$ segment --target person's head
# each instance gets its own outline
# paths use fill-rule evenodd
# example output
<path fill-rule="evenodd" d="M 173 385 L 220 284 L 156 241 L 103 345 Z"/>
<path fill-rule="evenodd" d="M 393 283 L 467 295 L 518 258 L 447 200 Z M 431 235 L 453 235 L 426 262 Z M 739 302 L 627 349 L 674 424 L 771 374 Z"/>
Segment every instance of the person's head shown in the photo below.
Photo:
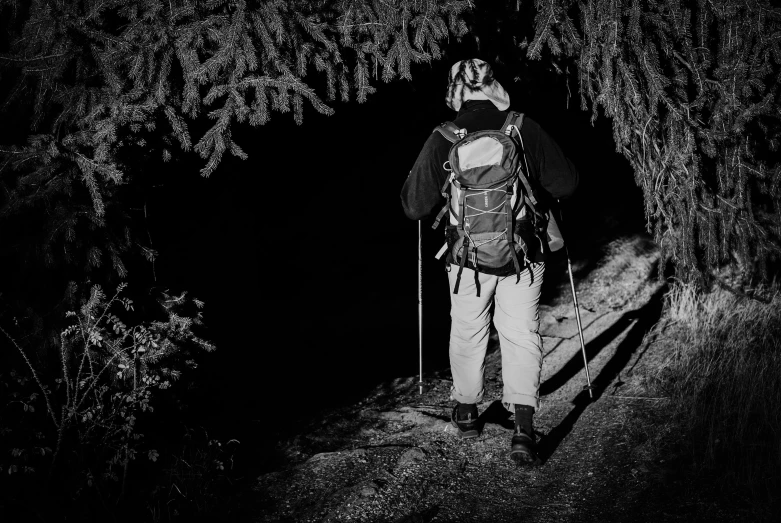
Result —
<path fill-rule="evenodd" d="M 494 79 L 492 70 L 489 64 L 479 59 L 461 60 L 453 65 L 449 71 L 446 103 L 451 109 L 458 111 L 463 103 L 468 100 L 489 100 L 501 111 L 508 110 L 510 102 L 509 96 L 498 81 Z"/>

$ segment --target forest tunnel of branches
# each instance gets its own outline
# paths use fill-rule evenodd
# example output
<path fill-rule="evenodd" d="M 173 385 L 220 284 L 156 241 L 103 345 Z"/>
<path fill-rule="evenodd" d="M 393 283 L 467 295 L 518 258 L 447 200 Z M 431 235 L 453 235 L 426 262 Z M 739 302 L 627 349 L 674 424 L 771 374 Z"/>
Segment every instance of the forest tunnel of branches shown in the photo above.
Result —
<path fill-rule="evenodd" d="M 320 205 L 349 185 L 359 221 L 375 224 L 358 250 L 384 254 L 382 241 L 400 230 L 397 191 L 426 134 L 444 114 L 445 71 L 456 60 L 476 57 L 491 62 L 498 77 L 565 144 L 585 144 L 591 124 L 622 160 L 629 185 L 639 187 L 638 212 L 680 280 L 706 288 L 728 268 L 735 286 L 748 287 L 770 282 L 776 274 L 781 230 L 779 76 L 781 72 L 781 10 L 768 1 L 700 0 L 501 0 L 28 0 L 0 0 L 0 265 L 7 276 L 0 284 L 0 323 L 38 363 L 58 373 L 67 311 L 102 303 L 93 286 L 110 289 L 127 280 L 136 300 L 135 317 L 187 317 L 169 286 L 188 288 L 183 273 L 198 279 L 221 279 L 215 260 L 231 257 L 230 271 L 245 275 L 247 292 L 238 291 L 212 312 L 225 325 L 257 330 L 257 310 L 247 306 L 279 292 L 294 296 L 298 290 L 279 286 L 299 275 L 318 275 L 320 245 L 306 236 Z M 182 233 L 201 239 L 176 259 L 191 268 L 173 266 L 161 246 L 176 247 Z M 233 224 L 255 220 L 257 239 L 239 235 Z M 218 182 L 234 188 L 240 199 L 228 202 L 213 189 Z M 326 137 L 341 136 L 351 149 L 340 153 L 326 147 Z M 323 282 L 324 292 L 338 296 L 344 288 Z M 604 172 L 618 171 L 616 160 L 604 158 Z M 199 328 L 198 312 L 180 328 Z M 192 332 L 177 341 L 204 345 Z M 393 195 L 377 204 L 372 195 L 382 190 Z M 575 109 L 587 125 L 572 124 Z M 147 358 L 164 350 L 149 344 Z M 124 375 L 118 359 L 113 374 Z"/>
<path fill-rule="evenodd" d="M 565 0 L 483 2 L 420 0 L 357 1 L 134 0 L 58 2 L 2 0 L 2 87 L 5 128 L 0 156 L 3 189 L 4 259 L 12 263 L 28 259 L 76 277 L 88 274 L 123 279 L 136 264 L 151 263 L 155 256 L 141 218 L 129 212 L 130 202 L 159 181 L 154 173 L 197 154 L 201 176 L 214 175 L 226 152 L 241 159 L 269 152 L 234 139 L 246 126 L 275 126 L 288 119 L 304 125 L 305 110 L 328 115 L 344 101 L 365 102 L 381 84 L 399 79 L 415 82 L 415 73 L 446 57 L 447 51 L 465 40 L 506 77 L 531 85 L 554 69 L 584 110 L 610 118 L 616 150 L 625 155 L 644 194 L 648 227 L 682 279 L 706 284 L 716 268 L 732 263 L 747 282 L 767 277 L 778 252 L 779 210 L 779 10 L 767 2 L 650 0 L 577 2 Z"/>
<path fill-rule="evenodd" d="M 652 236 L 677 279 L 705 291 L 716 281 L 744 293 L 776 280 L 781 237 L 781 109 L 781 9 L 767 0 L 0 0 L 0 271 L 0 346 L 0 384 L 15 380 L 23 390 L 36 380 L 46 400 L 35 423 L 51 423 L 59 446 L 68 427 L 86 442 L 112 442 L 83 460 L 104 460 L 109 474 L 126 475 L 138 428 L 131 412 L 148 412 L 151 394 L 168 393 L 157 405 L 161 426 L 180 419 L 163 414 L 185 412 L 189 423 L 202 423 L 199 401 L 226 418 L 269 408 L 267 398 L 282 396 L 296 412 L 307 393 L 270 364 L 285 361 L 315 390 L 327 380 L 324 370 L 373 356 L 380 348 L 354 342 L 360 353 L 321 349 L 322 337 L 346 318 L 353 318 L 345 337 L 362 341 L 381 328 L 390 333 L 383 343 L 414 363 L 414 310 L 403 301 L 415 289 L 413 224 L 404 219 L 397 197 L 403 180 L 432 127 L 453 117 L 444 104 L 446 73 L 453 62 L 471 57 L 486 60 L 512 96 L 512 109 L 525 111 L 550 132 L 585 173 L 569 221 L 579 231 L 603 226 L 610 206 L 633 208 L 620 216 Z M 388 363 L 373 376 L 352 376 L 329 385 L 336 396 L 404 372 Z M 182 373 L 200 374 L 180 396 L 167 389 Z M 6 375 L 6 369 L 27 369 L 39 369 L 30 379 Z M 443 308 L 427 318 L 447 325 L 447 292 Z M 349 243 L 327 227 L 351 230 Z M 12 437 L 31 440 L 40 426 Z"/>
<path fill-rule="evenodd" d="M 244 187 L 241 211 L 234 209 L 233 221 L 259 220 L 260 242 L 224 231 L 212 235 L 224 243 L 188 255 L 198 260 L 232 256 L 235 268 L 268 289 L 287 267 L 302 273 L 318 263 L 316 247 L 306 247 L 307 212 L 288 210 L 301 204 L 297 192 L 324 179 L 322 202 L 338 193 L 340 185 L 355 187 L 352 200 L 359 201 L 356 222 L 374 222 L 398 213 L 384 225 L 391 232 L 399 213 L 395 202 L 373 207 L 373 192 L 389 191 L 378 166 L 405 173 L 426 133 L 443 115 L 444 71 L 457 59 L 480 57 L 493 64 L 496 73 L 544 124 L 577 107 L 611 130 L 613 144 L 641 189 L 646 226 L 681 280 L 705 288 L 727 267 L 736 286 L 755 286 L 774 278 L 781 230 L 779 139 L 779 80 L 781 57 L 781 11 L 768 1 L 698 0 L 483 1 L 397 0 L 250 1 L 246 0 L 0 0 L 0 89 L 3 124 L 0 133 L 0 261 L 5 273 L 0 319 L 40 355 L 57 346 L 66 311 L 74 309 L 96 283 L 108 288 L 135 278 L 144 287 L 188 286 L 159 254 L 160 245 L 176 245 L 176 231 L 196 234 L 226 202 L 198 200 L 196 213 L 183 211 L 194 190 L 216 195 L 207 183 Z M 334 132 L 360 144 L 349 149 L 359 166 L 336 177 L 320 136 Z M 565 122 L 555 135 L 564 145 L 583 143 L 589 130 Z M 372 115 L 360 127 L 339 128 L 333 114 Z M 262 196 L 264 177 L 289 189 L 289 196 Z M 138 314 L 160 312 L 160 296 L 148 291 Z M 398 97 L 417 101 L 416 114 L 407 114 Z M 392 118 L 406 118 L 410 123 L 386 133 Z M 278 153 L 287 146 L 292 152 L 293 166 Z M 408 126 L 432 119 L 412 136 Z M 614 161 L 604 160 L 604 172 L 616 170 Z M 269 216 L 254 217 L 252 208 L 265 209 Z M 378 172 L 370 181 L 356 173 Z M 267 232 L 287 221 L 289 229 Z M 162 269 L 172 281 L 157 280 Z M 387 110 L 371 109 L 373 99 Z M 364 249 L 380 249 L 370 239 Z"/>
<path fill-rule="evenodd" d="M 334 110 L 348 112 L 405 82 L 424 97 L 441 92 L 439 72 L 454 60 L 477 55 L 494 64 L 496 73 L 526 98 L 533 98 L 552 85 L 568 94 L 545 109 L 553 113 L 575 103 L 594 120 L 609 120 L 615 149 L 626 159 L 643 194 L 646 225 L 681 280 L 706 287 L 722 268 L 735 269 L 737 285 L 756 285 L 774 278 L 781 230 L 779 139 L 779 80 L 781 57 L 781 11 L 765 1 L 595 0 L 484 1 L 390 0 L 377 1 L 111 0 L 69 2 L 0 0 L 0 86 L 3 115 L 0 154 L 2 266 L 19 277 L 4 279 L 2 291 L 4 321 L 16 321 L 45 347 L 59 344 L 54 332 L 90 284 L 114 285 L 134 275 L 154 286 L 157 282 L 154 236 L 165 237 L 165 228 L 148 213 L 147 202 L 164 193 L 169 220 L 176 220 L 180 197 L 207 178 L 220 177 L 242 184 L 235 174 L 248 157 L 255 177 L 270 176 L 293 187 L 316 182 L 317 166 L 301 166 L 300 172 L 263 172 L 279 151 L 272 138 L 287 133 L 292 147 L 314 150 Z M 377 165 L 379 156 L 410 158 L 410 142 L 382 140 L 382 122 L 366 122 L 380 130 L 362 160 Z M 262 258 L 282 270 L 275 256 Z"/>

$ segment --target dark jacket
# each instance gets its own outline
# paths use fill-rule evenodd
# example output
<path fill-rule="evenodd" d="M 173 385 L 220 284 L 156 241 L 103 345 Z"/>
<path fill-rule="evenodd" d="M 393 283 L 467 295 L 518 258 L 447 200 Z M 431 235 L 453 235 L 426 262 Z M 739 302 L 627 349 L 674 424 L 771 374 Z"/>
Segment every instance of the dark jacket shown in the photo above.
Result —
<path fill-rule="evenodd" d="M 535 189 L 535 195 L 540 203 L 537 209 L 544 213 L 554 200 L 568 197 L 573 193 L 578 183 L 578 172 L 553 139 L 532 119 L 525 117 L 521 131 L 530 171 L 530 183 Z M 424 145 L 403 187 L 401 194 L 402 203 L 406 216 L 415 220 L 423 219 L 437 213 L 446 202 L 440 192 L 448 177 L 443 165 L 447 160 L 451 143 L 438 132 L 433 132 Z M 469 133 L 480 130 L 499 129 L 507 117 L 507 111 L 500 111 L 489 101 L 470 101 L 464 102 L 453 123 L 459 128 L 466 129 Z M 544 261 L 545 253 L 541 251 L 540 243 L 534 236 L 530 222 L 527 227 L 521 227 L 521 237 L 529 247 L 528 259 L 535 262 Z M 500 275 L 511 274 L 514 270 L 502 270 Z"/>

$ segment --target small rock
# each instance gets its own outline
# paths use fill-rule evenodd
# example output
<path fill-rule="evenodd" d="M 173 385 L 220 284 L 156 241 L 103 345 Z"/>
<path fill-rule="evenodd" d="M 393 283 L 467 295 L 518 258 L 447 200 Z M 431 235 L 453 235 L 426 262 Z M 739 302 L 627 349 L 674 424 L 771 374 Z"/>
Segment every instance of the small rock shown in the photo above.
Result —
<path fill-rule="evenodd" d="M 361 497 L 369 497 L 374 496 L 377 492 L 376 488 L 374 487 L 370 484 L 365 486 L 361 488 L 360 493 Z"/>
<path fill-rule="evenodd" d="M 453 423 L 443 423 L 441 427 L 441 432 L 456 434 L 457 432 L 457 428 L 456 428 L 451 424 Z"/>
<path fill-rule="evenodd" d="M 417 447 L 413 447 L 404 452 L 400 457 L 397 463 L 399 467 L 409 464 L 414 463 L 421 461 L 425 458 L 426 454 L 422 449 Z"/>
<path fill-rule="evenodd" d="M 332 459 L 339 456 L 341 454 L 338 452 L 325 452 L 316 454 L 309 458 L 308 463 L 315 463 L 327 460 Z"/>

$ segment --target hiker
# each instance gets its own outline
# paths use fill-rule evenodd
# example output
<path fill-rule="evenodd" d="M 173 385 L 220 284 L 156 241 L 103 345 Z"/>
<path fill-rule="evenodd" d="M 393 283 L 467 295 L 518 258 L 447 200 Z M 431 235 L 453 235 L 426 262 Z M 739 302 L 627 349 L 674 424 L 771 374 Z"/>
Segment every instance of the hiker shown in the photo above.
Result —
<path fill-rule="evenodd" d="M 511 442 L 510 457 L 520 463 L 532 463 L 537 460 L 533 415 L 538 406 L 542 356 L 538 309 L 546 256 L 549 252 L 540 232 L 536 217 L 548 209 L 553 201 L 570 196 L 578 184 L 578 172 L 551 137 L 531 118 L 521 117 L 522 124 L 513 137 L 525 151 L 528 168 L 528 182 L 533 190 L 537 213 L 532 213 L 523 202 L 515 202 L 513 209 L 520 208 L 513 220 L 516 243 L 511 262 L 499 268 L 480 266 L 474 271 L 477 260 L 477 243 L 467 244 L 456 210 L 458 206 L 448 191 L 449 152 L 452 144 L 447 132 L 432 132 L 422 149 L 402 189 L 401 198 L 406 216 L 414 221 L 431 217 L 445 204 L 451 207 L 443 215 L 451 221 L 445 232 L 448 245 L 446 263 L 451 293 L 451 323 L 449 353 L 453 382 L 451 398 L 457 402 L 452 412 L 452 422 L 461 438 L 473 438 L 479 435 L 477 403 L 482 400 L 484 392 L 483 371 L 491 320 L 498 331 L 502 356 L 503 404 L 515 417 L 515 429 Z M 477 131 L 498 130 L 512 120 L 509 95 L 493 76 L 490 65 L 478 59 L 457 62 L 449 71 L 446 104 L 457 113 L 452 127 L 471 134 Z M 506 192 L 517 198 L 522 189 L 508 187 Z M 465 243 L 457 249 L 452 249 L 460 234 Z"/>

